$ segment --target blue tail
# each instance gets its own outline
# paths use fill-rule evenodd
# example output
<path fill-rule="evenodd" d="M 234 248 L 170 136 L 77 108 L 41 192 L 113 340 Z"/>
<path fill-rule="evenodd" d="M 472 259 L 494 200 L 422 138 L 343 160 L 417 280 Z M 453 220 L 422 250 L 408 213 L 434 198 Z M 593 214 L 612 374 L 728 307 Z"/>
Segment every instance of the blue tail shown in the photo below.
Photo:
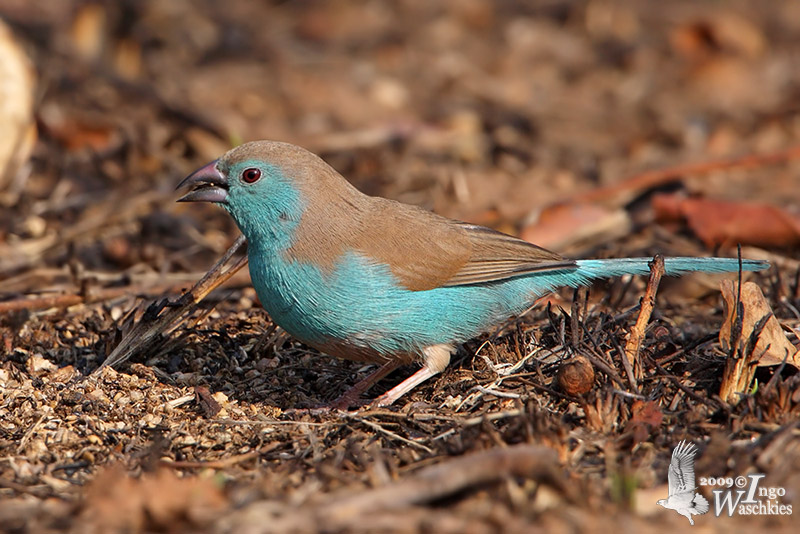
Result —
<path fill-rule="evenodd" d="M 532 295 L 538 297 L 563 286 L 576 287 L 589 285 L 593 280 L 616 277 L 629 274 L 634 275 L 649 275 L 651 258 L 623 258 L 621 259 L 595 259 L 577 260 L 575 267 L 558 270 L 537 272 L 530 275 L 502 282 L 499 284 L 508 290 L 509 300 L 519 298 L 516 291 L 521 291 L 529 297 Z M 673 257 L 664 259 L 666 274 L 675 276 L 694 271 L 716 273 L 735 272 L 739 271 L 739 260 L 734 258 L 684 257 Z M 742 260 L 742 271 L 759 271 L 769 268 L 769 262 L 758 260 Z M 508 309 L 514 309 L 510 304 Z"/>
<path fill-rule="evenodd" d="M 649 264 L 653 258 L 624 258 L 620 259 L 603 259 L 577 260 L 578 270 L 574 273 L 588 281 L 596 279 L 615 277 L 627 274 L 638 275 L 647 275 L 650 270 Z M 705 272 L 714 273 L 739 272 L 739 260 L 735 258 L 693 257 L 672 257 L 664 259 L 666 275 L 676 276 L 688 272 Z M 742 260 L 741 267 L 743 271 L 759 271 L 769 268 L 769 262 L 758 260 Z"/>

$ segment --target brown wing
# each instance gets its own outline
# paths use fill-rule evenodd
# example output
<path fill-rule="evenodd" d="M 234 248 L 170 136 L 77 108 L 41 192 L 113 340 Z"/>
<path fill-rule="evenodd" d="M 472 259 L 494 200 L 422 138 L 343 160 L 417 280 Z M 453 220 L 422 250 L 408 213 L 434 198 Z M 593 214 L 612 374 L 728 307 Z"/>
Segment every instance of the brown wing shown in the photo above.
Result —
<path fill-rule="evenodd" d="M 297 228 L 294 243 L 286 253 L 292 258 L 313 263 L 324 270 L 334 269 L 341 255 L 354 249 L 379 263 L 385 264 L 406 288 L 417 291 L 446 286 L 455 286 L 502 280 L 540 271 L 574 268 L 574 262 L 530 243 L 484 227 L 453 221 L 417 207 L 378 197 L 371 197 L 360 193 L 331 168 L 317 158 L 300 159 L 305 167 L 297 167 L 298 163 L 282 162 L 289 175 L 294 176 L 307 201 L 307 208 Z"/>
<path fill-rule="evenodd" d="M 386 200 L 379 209 L 373 210 L 365 227 L 372 229 L 361 241 L 359 248 L 375 259 L 390 266 L 393 273 L 409 290 L 422 290 L 503 280 L 536 272 L 574 267 L 574 261 L 522 240 L 485 227 L 458 222 L 415 207 Z"/>
<path fill-rule="evenodd" d="M 471 256 L 444 286 L 451 286 L 478 283 L 505 279 L 541 271 L 566 269 L 575 267 L 574 260 L 566 259 L 557 254 L 530 243 L 500 232 L 481 226 L 460 223 L 459 225 L 467 235 L 471 246 Z"/>

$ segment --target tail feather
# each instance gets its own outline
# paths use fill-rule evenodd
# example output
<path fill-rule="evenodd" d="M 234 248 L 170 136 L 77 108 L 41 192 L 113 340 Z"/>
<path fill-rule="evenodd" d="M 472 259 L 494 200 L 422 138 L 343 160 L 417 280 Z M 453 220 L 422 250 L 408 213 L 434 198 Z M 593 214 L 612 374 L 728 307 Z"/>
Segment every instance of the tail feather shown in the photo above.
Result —
<path fill-rule="evenodd" d="M 637 275 L 645 275 L 649 273 L 651 258 L 624 258 L 620 259 L 605 259 L 577 260 L 577 273 L 588 281 L 596 279 L 615 277 L 628 274 Z M 739 259 L 733 258 L 690 257 L 673 257 L 664 259 L 665 275 L 675 276 L 690 272 L 704 272 L 715 273 L 738 272 L 740 267 Z M 742 271 L 760 271 L 768 268 L 770 263 L 760 260 L 741 260 L 741 267 Z"/>
<path fill-rule="evenodd" d="M 692 502 L 697 513 L 701 515 L 706 513 L 709 509 L 709 503 L 703 495 L 696 493 L 694 497 Z"/>

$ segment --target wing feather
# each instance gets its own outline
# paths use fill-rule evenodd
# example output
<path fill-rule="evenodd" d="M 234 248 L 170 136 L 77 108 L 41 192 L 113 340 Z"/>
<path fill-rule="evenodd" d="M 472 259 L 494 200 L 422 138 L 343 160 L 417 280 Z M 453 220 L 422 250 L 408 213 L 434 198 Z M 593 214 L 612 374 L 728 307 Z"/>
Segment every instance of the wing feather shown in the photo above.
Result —
<path fill-rule="evenodd" d="M 393 273 L 406 288 L 413 290 L 427 290 L 439 287 L 450 287 L 500 281 L 539 272 L 577 268 L 575 262 L 538 246 L 506 234 L 481 226 L 451 220 L 420 208 L 382 199 L 373 198 L 375 208 L 361 227 L 374 229 L 364 233 L 356 246 L 368 256 L 388 265 Z"/>
<path fill-rule="evenodd" d="M 289 257 L 332 270 L 341 256 L 349 251 L 357 251 L 373 261 L 388 266 L 403 287 L 415 291 L 500 281 L 543 271 L 576 269 L 575 262 L 533 244 L 488 228 L 449 219 L 420 208 L 377 197 L 368 197 L 349 187 L 335 191 L 323 188 L 305 192 L 314 200 L 324 193 L 329 197 L 335 193 L 340 197 L 334 201 L 330 198 L 316 206 L 308 207 L 296 231 L 296 237 L 288 252 Z M 333 184 L 340 188 L 344 185 L 334 179 Z"/>
<path fill-rule="evenodd" d="M 694 444 L 688 443 L 682 441 L 674 448 L 668 472 L 669 490 L 669 496 L 690 492 L 694 492 L 695 487 L 694 459 L 696 452 L 696 448 Z"/>
<path fill-rule="evenodd" d="M 465 233 L 468 242 L 470 253 L 469 257 L 443 286 L 454 286 L 502 280 L 544 271 L 570 269 L 575 267 L 575 262 L 564 258 L 557 254 L 509 235 L 481 226 L 463 223 L 456 223 L 456 227 Z"/>

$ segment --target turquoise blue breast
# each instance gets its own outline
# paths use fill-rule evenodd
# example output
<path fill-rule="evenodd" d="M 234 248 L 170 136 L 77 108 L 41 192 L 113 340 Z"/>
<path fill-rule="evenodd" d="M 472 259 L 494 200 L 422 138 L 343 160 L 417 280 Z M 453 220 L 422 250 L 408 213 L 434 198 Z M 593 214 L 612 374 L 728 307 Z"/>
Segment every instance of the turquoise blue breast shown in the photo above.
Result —
<path fill-rule="evenodd" d="M 401 286 L 388 268 L 354 252 L 344 255 L 331 273 L 324 273 L 313 265 L 285 260 L 282 253 L 251 250 L 250 259 L 251 277 L 262 304 L 276 323 L 297 338 L 313 345 L 330 340 L 343 341 L 354 346 L 370 348 L 381 354 L 404 352 L 418 352 L 422 347 L 443 343 L 459 343 L 474 337 L 511 316 L 525 310 L 538 295 L 550 290 L 557 283 L 565 283 L 561 276 L 527 277 L 479 285 L 437 288 L 425 291 L 411 291 Z"/>

